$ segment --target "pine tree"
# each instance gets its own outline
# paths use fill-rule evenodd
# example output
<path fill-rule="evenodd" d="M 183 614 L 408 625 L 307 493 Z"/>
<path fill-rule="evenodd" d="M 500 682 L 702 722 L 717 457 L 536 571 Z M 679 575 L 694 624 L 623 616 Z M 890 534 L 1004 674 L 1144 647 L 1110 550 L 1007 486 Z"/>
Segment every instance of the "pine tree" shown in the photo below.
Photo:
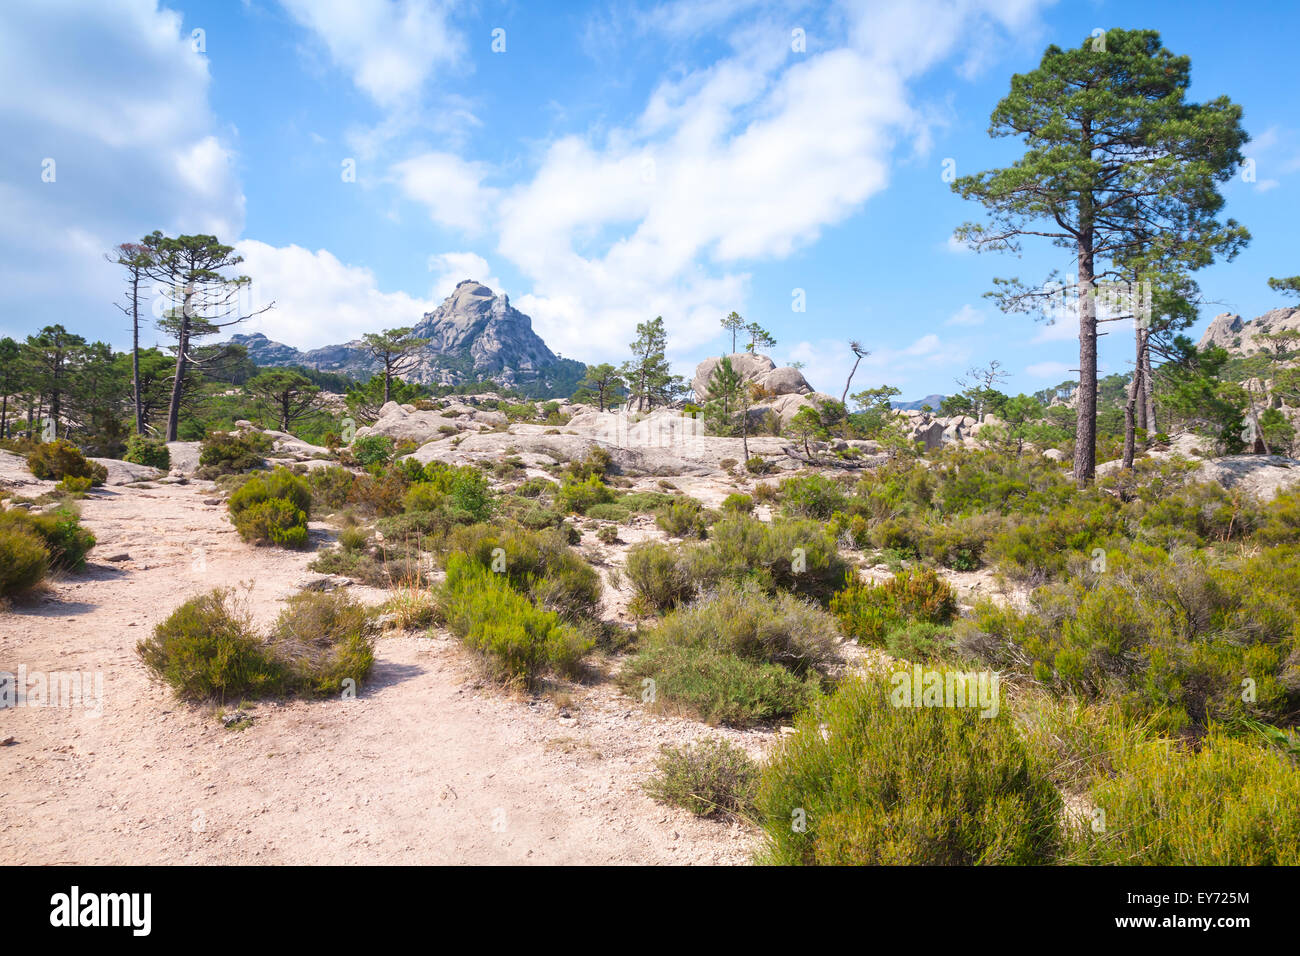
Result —
<path fill-rule="evenodd" d="M 977 249 L 1020 252 L 1023 236 L 1043 237 L 1072 252 L 1075 265 L 1080 354 L 1074 475 L 1080 485 L 1090 482 L 1095 472 L 1097 391 L 1097 318 L 1094 294 L 1098 281 L 1130 279 L 1132 263 L 1154 246 L 1156 258 L 1168 258 L 1198 269 L 1220 253 L 1233 254 L 1249 237 L 1232 219 L 1222 224 L 1215 217 L 1224 203 L 1218 187 L 1239 168 L 1247 135 L 1240 127 L 1241 109 L 1223 96 L 1199 105 L 1184 99 L 1190 82 L 1190 60 L 1165 50 L 1156 31 L 1113 29 L 1070 50 L 1049 46 L 1036 70 L 1012 77 L 1010 94 L 999 103 L 991 117 L 990 135 L 1023 137 L 1028 149 L 1013 165 L 958 178 L 952 188 L 965 198 L 978 200 L 990 211 L 990 224 L 965 223 L 955 235 Z M 1031 289 L 1013 279 L 997 281 L 996 299 L 1005 311 L 1029 311 L 1058 296 L 1057 289 Z"/>
<path fill-rule="evenodd" d="M 666 357 L 666 332 L 662 316 L 637 325 L 637 338 L 630 346 L 634 357 L 623 365 L 621 374 L 629 390 L 629 403 L 634 400 L 638 411 L 654 407 L 655 403 L 667 404 L 674 394 L 675 382 Z"/>
<path fill-rule="evenodd" d="M 362 341 L 366 350 L 383 363 L 383 404 L 390 402 L 392 380 L 415 367 L 420 359 L 419 350 L 428 344 L 429 340 L 415 336 L 412 327 L 402 327 L 364 335 Z"/>

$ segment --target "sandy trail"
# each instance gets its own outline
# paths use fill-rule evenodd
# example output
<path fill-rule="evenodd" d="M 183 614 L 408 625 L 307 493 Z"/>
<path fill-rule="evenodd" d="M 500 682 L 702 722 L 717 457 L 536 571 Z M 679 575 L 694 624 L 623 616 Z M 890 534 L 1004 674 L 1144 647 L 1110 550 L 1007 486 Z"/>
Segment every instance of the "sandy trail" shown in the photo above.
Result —
<path fill-rule="evenodd" d="M 182 601 L 214 586 L 252 582 L 248 600 L 261 623 L 273 619 L 279 602 L 303 584 L 312 554 L 253 548 L 240 542 L 206 484 L 102 489 L 84 502 L 83 519 L 99 539 L 87 572 L 61 577 L 47 597 L 0 613 L 0 672 L 103 672 L 104 707 L 99 717 L 83 708 L 22 706 L 0 712 L 0 738 L 16 739 L 0 750 L 0 864 L 478 863 L 741 863 L 750 860 L 756 837 L 749 828 L 701 820 L 652 802 L 640 788 L 662 744 L 684 742 L 706 734 L 725 736 L 759 754 L 770 735 L 710 729 L 692 721 L 651 715 L 606 683 L 579 689 L 565 708 L 548 699 L 520 700 L 480 683 L 458 644 L 444 634 L 384 637 L 377 646 L 377 664 L 357 699 L 257 705 L 254 724 L 242 731 L 225 729 L 211 709 L 182 704 L 150 680 L 134 652 L 135 643 Z"/>

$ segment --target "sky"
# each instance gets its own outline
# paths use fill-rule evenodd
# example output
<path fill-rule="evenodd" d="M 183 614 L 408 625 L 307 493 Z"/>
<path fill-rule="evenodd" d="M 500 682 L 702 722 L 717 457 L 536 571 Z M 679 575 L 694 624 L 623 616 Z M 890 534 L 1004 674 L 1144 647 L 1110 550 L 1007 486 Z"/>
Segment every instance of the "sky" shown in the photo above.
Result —
<path fill-rule="evenodd" d="M 415 323 L 464 278 L 506 293 L 556 353 L 590 363 L 625 359 L 638 322 L 663 315 L 675 371 L 689 376 L 696 362 L 730 348 L 718 321 L 733 309 L 773 333 L 776 363 L 801 362 L 813 387 L 838 395 L 853 359 L 847 343 L 856 338 L 872 353 L 859 366 L 853 389 L 891 383 L 908 399 L 951 391 L 964 370 L 996 360 L 1010 373 L 1005 390 L 1030 392 L 1072 378 L 1078 355 L 1073 326 L 1000 313 L 984 295 L 1000 275 L 1041 282 L 1054 270 L 1073 272 L 1067 252 L 1030 243 L 1021 257 L 965 251 L 951 240 L 953 229 L 982 211 L 954 194 L 945 179 L 1010 162 L 1019 144 L 987 136 L 989 116 L 1015 73 L 1034 69 L 1047 45 L 1076 46 L 1099 28 L 1150 28 L 1192 62 L 1191 100 L 1227 95 L 1243 107 L 1249 165 L 1225 187 L 1226 211 L 1254 235 L 1243 254 L 1198 273 L 1207 304 L 1196 334 L 1220 311 L 1251 317 L 1284 304 L 1267 286 L 1267 277 L 1300 273 L 1300 114 L 1295 110 L 1293 40 L 1300 32 L 1300 3 L 1265 0 L 1226 13 L 1222 3 L 1065 0 L 886 0 L 879 2 L 456 3 L 450 0 L 7 0 L 0 8 L 0 335 L 24 336 L 55 321 L 89 338 L 129 345 L 122 271 L 105 258 L 112 246 L 153 232 L 213 234 L 236 247 L 253 282 L 249 305 L 276 307 L 239 327 L 303 349 L 345 341 L 368 331 Z M 1114 322 L 1101 342 L 1102 373 L 1131 370 L 1132 334 Z"/>

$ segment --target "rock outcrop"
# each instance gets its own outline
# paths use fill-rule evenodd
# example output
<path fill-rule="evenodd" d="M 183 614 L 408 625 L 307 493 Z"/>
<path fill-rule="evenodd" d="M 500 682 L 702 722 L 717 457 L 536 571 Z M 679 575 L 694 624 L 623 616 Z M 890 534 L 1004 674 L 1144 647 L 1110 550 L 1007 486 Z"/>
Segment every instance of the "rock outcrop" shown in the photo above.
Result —
<path fill-rule="evenodd" d="M 476 379 L 490 379 L 509 386 L 526 387 L 538 395 L 570 394 L 586 369 L 582 363 L 557 357 L 533 330 L 531 318 L 513 307 L 505 294 L 499 294 L 475 280 L 463 280 L 435 311 L 426 313 L 414 327 L 415 334 L 430 341 L 419 353 L 419 362 L 402 377 L 421 384 L 455 384 Z M 299 366 L 363 378 L 382 370 L 382 364 L 364 349 L 360 340 L 303 352 L 258 334 L 232 336 L 231 342 L 247 347 L 250 359 L 260 366 Z"/>
<path fill-rule="evenodd" d="M 1300 308 L 1290 307 L 1272 310 L 1252 320 L 1246 321 L 1239 315 L 1225 312 L 1214 318 L 1199 342 L 1199 348 L 1216 346 L 1238 354 L 1247 354 L 1260 350 L 1264 344 L 1257 339 L 1260 334 L 1276 334 L 1283 331 L 1300 331 Z"/>

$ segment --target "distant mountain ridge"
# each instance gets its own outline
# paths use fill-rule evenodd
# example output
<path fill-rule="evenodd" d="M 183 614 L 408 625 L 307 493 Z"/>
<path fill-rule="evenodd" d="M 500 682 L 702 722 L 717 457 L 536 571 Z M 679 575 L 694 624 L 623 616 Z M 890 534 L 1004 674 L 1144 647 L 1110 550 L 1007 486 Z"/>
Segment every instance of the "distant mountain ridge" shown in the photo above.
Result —
<path fill-rule="evenodd" d="M 1243 320 L 1239 314 L 1221 313 L 1213 319 L 1200 340 L 1198 347 L 1202 349 L 1215 345 L 1235 354 L 1248 354 L 1262 348 L 1264 343 L 1256 340 L 1259 334 L 1275 334 L 1285 331 L 1300 331 L 1300 307 L 1284 307 L 1269 311 L 1252 320 Z"/>
<path fill-rule="evenodd" d="M 424 315 L 414 327 L 415 334 L 430 341 L 420 352 L 417 365 L 401 376 L 408 381 L 429 385 L 457 385 L 476 380 L 490 380 L 536 397 L 568 397 L 587 370 L 583 363 L 558 357 L 534 331 L 530 317 L 511 306 L 507 297 L 476 281 L 462 280 L 437 309 Z M 232 335 L 230 342 L 247 347 L 250 360 L 260 366 L 296 366 L 366 378 L 383 368 L 381 363 L 366 351 L 361 340 L 302 351 L 258 333 Z"/>
<path fill-rule="evenodd" d="M 892 408 L 902 410 L 921 410 L 923 406 L 928 405 L 933 409 L 937 411 L 947 396 L 939 394 L 932 394 L 918 400 L 902 402 L 894 401 L 890 403 Z"/>

